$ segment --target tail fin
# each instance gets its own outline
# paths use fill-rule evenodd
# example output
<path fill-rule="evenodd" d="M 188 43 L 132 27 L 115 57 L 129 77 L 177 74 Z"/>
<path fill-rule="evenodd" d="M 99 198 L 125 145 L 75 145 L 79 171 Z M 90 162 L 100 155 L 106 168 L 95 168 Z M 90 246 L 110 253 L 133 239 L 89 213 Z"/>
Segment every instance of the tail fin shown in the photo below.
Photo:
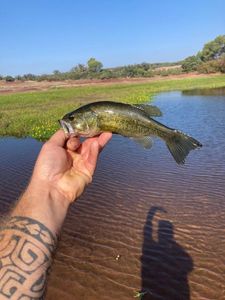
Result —
<path fill-rule="evenodd" d="M 184 164 L 186 156 L 188 155 L 190 151 L 202 146 L 202 144 L 193 138 L 183 133 L 176 130 L 173 130 L 172 134 L 171 135 L 166 141 L 167 146 L 170 152 L 175 160 L 178 164 Z"/>

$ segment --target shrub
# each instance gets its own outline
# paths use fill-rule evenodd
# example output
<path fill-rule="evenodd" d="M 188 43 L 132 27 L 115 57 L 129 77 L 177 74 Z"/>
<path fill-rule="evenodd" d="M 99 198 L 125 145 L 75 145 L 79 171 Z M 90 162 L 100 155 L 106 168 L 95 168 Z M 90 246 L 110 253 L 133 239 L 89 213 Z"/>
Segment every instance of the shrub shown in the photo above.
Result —
<path fill-rule="evenodd" d="M 220 72 L 225 73 L 225 55 L 223 55 L 219 61 L 219 68 Z"/>
<path fill-rule="evenodd" d="M 24 80 L 28 80 L 33 81 L 37 79 L 37 76 L 33 74 L 29 73 L 28 74 L 24 74 L 23 76 Z"/>
<path fill-rule="evenodd" d="M 201 62 L 201 61 L 198 55 L 192 55 L 194 56 L 190 56 L 185 59 L 182 64 L 182 68 L 184 72 L 189 72 L 196 71 L 198 67 Z"/>
<path fill-rule="evenodd" d="M 153 70 L 149 69 L 149 70 L 145 72 L 143 76 L 146 77 L 154 77 L 154 73 Z"/>
<path fill-rule="evenodd" d="M 15 81 L 15 78 L 11 76 L 6 76 L 5 79 L 6 82 L 11 82 Z"/>
<path fill-rule="evenodd" d="M 217 60 L 213 60 L 206 62 L 202 63 L 198 66 L 197 71 L 200 73 L 204 73 L 206 74 L 219 72 L 220 70 L 219 65 L 219 61 Z"/>
<path fill-rule="evenodd" d="M 22 76 L 18 75 L 16 77 L 15 75 L 15 80 L 22 81 L 24 81 L 24 78 Z"/>
<path fill-rule="evenodd" d="M 99 78 L 102 79 L 109 79 L 114 77 L 114 76 L 111 70 L 102 70 L 99 75 Z"/>

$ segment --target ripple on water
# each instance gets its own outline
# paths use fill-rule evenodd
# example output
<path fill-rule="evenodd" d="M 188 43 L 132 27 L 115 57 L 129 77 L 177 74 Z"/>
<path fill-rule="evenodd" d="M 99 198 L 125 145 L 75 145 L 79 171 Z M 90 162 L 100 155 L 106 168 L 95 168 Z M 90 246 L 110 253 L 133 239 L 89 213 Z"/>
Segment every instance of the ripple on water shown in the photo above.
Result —
<path fill-rule="evenodd" d="M 110 299 L 132 299 L 136 291 L 143 289 L 149 292 L 145 299 L 182 300 L 225 299 L 225 237 L 224 233 L 225 215 L 224 185 L 225 171 L 224 135 L 225 127 L 225 99 L 221 97 L 187 96 L 176 92 L 158 95 L 155 99 L 165 115 L 160 120 L 193 135 L 205 145 L 201 150 L 191 153 L 185 166 L 176 166 L 164 143 L 156 141 L 152 151 L 143 150 L 131 140 L 115 136 L 102 154 L 94 181 L 85 193 L 71 208 L 66 220 L 49 285 L 47 299 L 82 299 L 89 300 Z M 41 144 L 32 140 L 2 139 L 0 143 L 0 160 L 1 182 L 0 186 L 1 208 L 14 200 L 26 186 Z"/>

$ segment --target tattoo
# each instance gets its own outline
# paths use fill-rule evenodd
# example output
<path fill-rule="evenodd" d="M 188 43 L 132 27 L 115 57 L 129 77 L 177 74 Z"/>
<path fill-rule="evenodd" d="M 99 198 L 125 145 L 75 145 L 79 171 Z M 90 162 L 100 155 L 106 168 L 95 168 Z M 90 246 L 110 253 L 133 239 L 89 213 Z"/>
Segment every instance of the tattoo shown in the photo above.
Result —
<path fill-rule="evenodd" d="M 52 256 L 57 243 L 57 238 L 48 228 L 36 220 L 26 217 L 16 216 L 9 219 L 9 221 L 1 227 L 0 232 L 0 299 L 17 299 L 24 300 L 43 299 L 46 288 L 46 279 L 49 272 L 52 261 Z"/>

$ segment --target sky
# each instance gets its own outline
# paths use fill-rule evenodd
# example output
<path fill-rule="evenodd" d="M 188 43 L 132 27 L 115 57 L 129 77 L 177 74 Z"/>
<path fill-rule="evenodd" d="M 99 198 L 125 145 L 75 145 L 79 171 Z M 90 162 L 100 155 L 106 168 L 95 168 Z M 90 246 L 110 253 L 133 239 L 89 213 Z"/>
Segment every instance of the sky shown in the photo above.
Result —
<path fill-rule="evenodd" d="M 212 40 L 217 36 L 225 33 L 225 0 L 190 0 L 186 1 L 174 0 L 86 0 L 79 1 L 72 0 L 0 0 L 0 75 L 16 75 L 30 73 L 37 74 L 50 73 L 55 70 L 67 71 L 79 63 L 85 64 L 90 57 L 94 57 L 103 63 L 104 67 L 111 67 L 146 62 L 152 63 L 157 62 L 171 62 L 180 60 L 186 57 L 197 53 L 205 43 Z"/>

